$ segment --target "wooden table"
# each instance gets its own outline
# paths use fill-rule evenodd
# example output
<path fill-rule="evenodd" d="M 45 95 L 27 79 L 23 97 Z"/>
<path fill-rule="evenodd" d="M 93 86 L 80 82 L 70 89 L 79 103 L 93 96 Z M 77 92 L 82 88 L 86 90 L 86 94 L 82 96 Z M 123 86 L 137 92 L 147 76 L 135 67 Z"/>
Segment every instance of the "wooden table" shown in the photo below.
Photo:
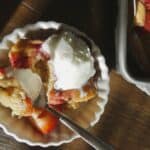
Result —
<path fill-rule="evenodd" d="M 133 85 L 124 80 L 115 70 L 113 70 L 115 64 L 114 45 L 114 32 L 116 9 L 116 1 L 109 2 L 112 5 L 107 5 L 106 1 L 91 0 L 85 1 L 87 0 L 72 2 L 74 1 L 65 0 L 59 1 L 60 5 L 58 5 L 58 1 L 48 0 L 38 1 L 28 0 L 24 0 L 22 1 L 16 1 L 13 8 L 8 11 L 3 8 L 3 13 L 9 14 L 0 19 L 1 28 L 0 37 L 1 38 L 7 33 L 13 30 L 14 28 L 22 26 L 28 23 L 35 22 L 38 20 L 54 20 L 76 26 L 76 27 L 85 32 L 96 41 L 96 43 L 100 46 L 110 68 L 110 88 L 109 101 L 106 107 L 105 111 L 100 120 L 90 131 L 93 134 L 104 140 L 104 141 L 113 145 L 115 149 L 126 150 L 150 150 L 150 96 L 149 96 L 142 92 Z M 59 147 L 44 148 L 36 147 L 30 147 L 24 144 L 19 143 L 14 140 L 6 135 L 0 129 L 0 150 L 39 150 L 53 149 L 64 150 L 76 150 L 80 149 L 85 150 L 92 149 L 90 146 L 80 139 L 75 140 L 71 143 L 62 145 Z M 111 14 L 102 15 L 102 14 L 106 13 L 106 8 L 111 10 L 112 19 L 106 19 Z M 5 1 L 4 7 L 13 2 Z M 81 14 L 78 12 L 82 12 Z"/>

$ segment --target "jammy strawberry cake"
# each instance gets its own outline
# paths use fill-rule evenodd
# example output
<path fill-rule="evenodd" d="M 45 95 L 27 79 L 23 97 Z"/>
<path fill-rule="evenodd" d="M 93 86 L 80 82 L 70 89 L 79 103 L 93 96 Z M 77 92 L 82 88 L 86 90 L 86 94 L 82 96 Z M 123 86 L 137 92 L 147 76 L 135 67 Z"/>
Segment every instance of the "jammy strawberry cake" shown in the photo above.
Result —
<path fill-rule="evenodd" d="M 33 124 L 41 133 L 46 134 L 50 133 L 57 125 L 58 119 L 49 112 L 43 107 L 35 105 L 36 101 L 43 90 L 46 98 L 46 104 L 54 106 L 62 106 L 68 107 L 71 109 L 78 109 L 82 103 L 85 103 L 92 100 L 98 96 L 97 88 L 96 84 L 97 77 L 96 62 L 92 54 L 90 46 L 87 41 L 83 38 L 68 30 L 61 30 L 61 31 L 51 34 L 46 40 L 25 38 L 20 39 L 14 44 L 10 48 L 8 55 L 9 65 L 7 66 L 1 66 L 0 71 L 0 103 L 5 107 L 11 109 L 13 115 L 19 118 L 24 117 L 28 118 Z"/>

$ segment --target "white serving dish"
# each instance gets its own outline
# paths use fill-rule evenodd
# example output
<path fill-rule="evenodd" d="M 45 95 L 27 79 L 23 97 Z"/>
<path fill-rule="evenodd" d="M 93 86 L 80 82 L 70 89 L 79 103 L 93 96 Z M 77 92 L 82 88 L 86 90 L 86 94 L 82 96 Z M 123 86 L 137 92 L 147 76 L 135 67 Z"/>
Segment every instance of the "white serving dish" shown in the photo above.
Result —
<path fill-rule="evenodd" d="M 60 123 L 55 131 L 50 134 L 51 135 L 45 136 L 42 135 L 28 123 L 26 119 L 18 119 L 14 117 L 11 116 L 11 114 L 10 110 L 1 106 L 0 107 L 0 126 L 4 131 L 7 135 L 9 135 L 15 139 L 19 142 L 25 143 L 31 146 L 39 146 L 43 147 L 54 146 L 58 146 L 64 143 L 68 143 L 81 136 L 74 133 L 69 129 L 62 124 Z M 99 49 L 94 43 L 91 39 L 90 41 L 92 45 L 92 49 L 96 54 L 97 59 L 99 63 L 99 65 L 101 72 L 101 77 L 100 75 L 97 83 L 99 95 L 99 98 L 96 99 L 88 102 L 76 110 L 67 110 L 66 112 L 74 121 L 80 125 L 85 128 L 89 128 L 92 127 L 99 121 L 100 117 L 104 111 L 104 108 L 108 100 L 109 88 L 109 80 L 108 69 L 105 63 L 105 61 L 104 57 L 100 54 L 100 50 Z M 30 25 L 25 26 L 25 27 L 14 30 L 10 35 L 5 36 L 0 44 L 0 59 L 4 59 L 2 58 L 5 57 L 5 52 L 9 51 L 10 46 L 18 40 L 24 37 L 26 33 L 34 30 L 35 31 L 41 29 L 57 29 L 61 26 L 65 26 L 64 27 L 84 36 L 87 38 L 87 36 L 72 27 L 63 24 L 50 21 L 48 22 L 37 22 L 36 24 Z M 81 108 L 84 107 L 84 109 Z"/>

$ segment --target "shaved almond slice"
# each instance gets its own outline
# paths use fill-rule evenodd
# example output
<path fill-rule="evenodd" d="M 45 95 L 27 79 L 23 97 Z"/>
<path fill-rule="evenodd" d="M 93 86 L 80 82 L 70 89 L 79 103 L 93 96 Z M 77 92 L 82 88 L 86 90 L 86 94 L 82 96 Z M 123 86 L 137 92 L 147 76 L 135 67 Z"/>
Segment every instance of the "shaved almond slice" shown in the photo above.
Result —
<path fill-rule="evenodd" d="M 140 1 L 138 1 L 137 6 L 137 12 L 135 17 L 135 21 L 136 25 L 143 27 L 145 23 L 146 10 L 144 4 Z"/>

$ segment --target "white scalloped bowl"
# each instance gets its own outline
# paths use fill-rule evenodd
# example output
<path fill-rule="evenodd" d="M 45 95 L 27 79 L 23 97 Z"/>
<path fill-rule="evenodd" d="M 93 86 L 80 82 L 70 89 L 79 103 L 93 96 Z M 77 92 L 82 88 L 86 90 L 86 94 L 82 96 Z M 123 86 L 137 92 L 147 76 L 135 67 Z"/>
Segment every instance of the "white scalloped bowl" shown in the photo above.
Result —
<path fill-rule="evenodd" d="M 41 135 L 37 130 L 32 127 L 32 126 L 25 118 L 19 119 L 11 116 L 11 114 L 10 110 L 1 106 L 0 107 L 0 126 L 4 131 L 7 135 L 9 135 L 15 139 L 19 142 L 25 143 L 31 146 L 42 146 L 40 147 L 56 146 L 60 145 L 64 143 L 68 143 L 77 138 L 81 136 L 76 134 L 66 127 L 61 123 L 60 122 L 58 126 L 53 132 L 46 136 Z M 78 109 L 76 110 L 72 110 L 68 109 L 65 113 L 66 113 L 77 123 L 84 128 L 88 128 L 92 127 L 99 121 L 100 117 L 104 111 L 105 104 L 106 104 L 108 100 L 109 86 L 109 82 L 108 69 L 105 63 L 105 61 L 104 57 L 100 54 L 100 50 L 99 49 L 94 43 L 92 40 L 90 40 L 92 45 L 92 51 L 96 52 L 97 53 L 96 58 L 99 64 L 98 64 L 101 71 L 101 76 L 98 77 L 98 82 L 96 83 L 98 88 L 99 97 L 84 104 Z M 68 26 L 64 24 L 53 22 L 49 21 L 51 22 L 39 22 L 35 24 L 31 25 L 28 25 L 23 28 L 18 29 L 14 30 L 10 35 L 5 36 L 0 44 L 0 60 L 8 57 L 5 57 L 11 45 L 21 38 L 22 38 L 26 35 L 24 34 L 41 29 L 57 29 L 61 26 L 68 28 L 72 31 L 87 37 L 86 35 L 73 28 Z"/>

